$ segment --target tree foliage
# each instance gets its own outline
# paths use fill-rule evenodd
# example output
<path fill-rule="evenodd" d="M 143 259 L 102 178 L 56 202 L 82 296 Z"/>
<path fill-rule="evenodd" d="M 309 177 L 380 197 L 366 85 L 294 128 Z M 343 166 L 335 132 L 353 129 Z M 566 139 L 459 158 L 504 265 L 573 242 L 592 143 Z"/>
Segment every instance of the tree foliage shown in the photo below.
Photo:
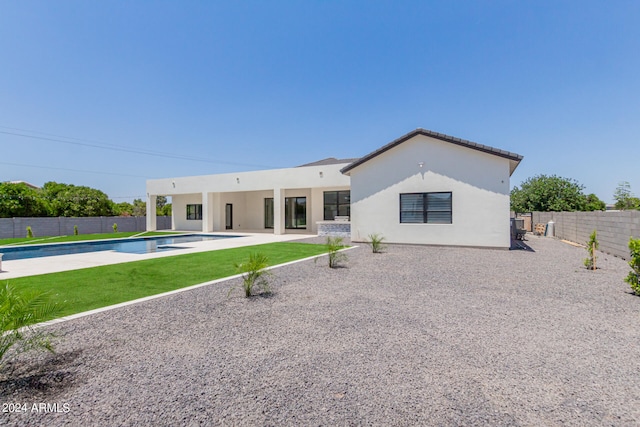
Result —
<path fill-rule="evenodd" d="M 102 191 L 88 187 L 47 181 L 41 189 L 34 189 L 23 183 L 0 183 L 0 217 L 45 217 L 49 216 L 74 217 L 109 216 L 119 214 L 121 209 Z"/>
<path fill-rule="evenodd" d="M 640 239 L 635 239 L 631 237 L 628 245 L 630 252 L 630 258 L 629 265 L 632 270 L 628 274 L 625 280 L 631 287 L 636 295 L 640 295 Z"/>
<path fill-rule="evenodd" d="M 585 195 L 583 192 L 584 186 L 572 179 L 560 177 L 553 175 L 549 176 L 545 175 L 538 175 L 527 179 L 518 187 L 517 185 L 511 192 L 511 209 L 516 212 L 524 212 L 539 211 L 543 212 L 552 211 L 582 211 L 601 210 L 605 209 L 605 204 L 594 194 Z"/>
<path fill-rule="evenodd" d="M 631 190 L 629 182 L 620 182 L 614 193 L 614 198 L 616 201 L 615 208 L 621 210 L 635 210 L 640 209 L 640 199 L 634 196 Z"/>
<path fill-rule="evenodd" d="M 110 216 L 114 214 L 114 204 L 105 193 L 99 190 L 84 186 L 76 186 L 71 184 L 67 184 L 52 182 L 46 182 L 42 188 L 44 196 L 49 202 L 52 216 L 71 217 L 79 217 Z"/>
<path fill-rule="evenodd" d="M 146 202 L 145 202 L 140 199 L 134 199 L 133 204 L 133 216 L 146 216 Z"/>
<path fill-rule="evenodd" d="M 0 217 L 6 218 L 19 217 L 44 217 L 50 214 L 47 202 L 38 190 L 34 189 L 23 183 L 0 183 Z"/>

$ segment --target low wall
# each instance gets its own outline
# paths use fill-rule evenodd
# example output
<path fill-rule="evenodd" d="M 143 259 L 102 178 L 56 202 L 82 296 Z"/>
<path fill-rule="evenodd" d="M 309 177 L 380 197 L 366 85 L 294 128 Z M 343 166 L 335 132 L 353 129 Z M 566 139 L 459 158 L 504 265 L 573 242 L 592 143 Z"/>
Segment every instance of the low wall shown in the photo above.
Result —
<path fill-rule="evenodd" d="M 600 247 L 600 251 L 614 255 L 624 259 L 629 259 L 628 244 L 630 237 L 640 238 L 640 211 L 599 211 L 595 212 L 532 212 L 532 224 L 541 223 L 545 224 L 552 220 L 555 224 L 555 237 L 582 244 L 586 244 L 591 233 L 596 230 Z"/>
<path fill-rule="evenodd" d="M 331 236 L 351 238 L 351 231 L 350 222 L 342 221 L 316 221 L 318 232 L 318 236 Z"/>
<path fill-rule="evenodd" d="M 0 218 L 0 238 L 5 238 L 26 237 L 26 228 L 31 226 L 34 236 L 51 236 L 74 235 L 74 226 L 77 225 L 79 234 L 108 233 L 113 232 L 113 225 L 115 222 L 118 226 L 118 231 L 125 232 L 141 232 L 146 230 L 146 217 L 42 217 L 40 218 Z M 157 230 L 171 229 L 171 216 L 157 216 Z"/>

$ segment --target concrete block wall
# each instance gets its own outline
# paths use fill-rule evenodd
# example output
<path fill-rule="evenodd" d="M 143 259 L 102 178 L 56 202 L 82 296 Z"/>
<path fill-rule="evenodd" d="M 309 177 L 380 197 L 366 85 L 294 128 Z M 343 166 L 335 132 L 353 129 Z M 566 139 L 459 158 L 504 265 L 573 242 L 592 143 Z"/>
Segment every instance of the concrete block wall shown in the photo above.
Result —
<path fill-rule="evenodd" d="M 640 238 L 640 211 L 612 211 L 608 212 L 599 211 L 595 212 L 533 212 L 532 217 L 534 224 L 541 223 L 546 224 L 552 219 L 555 224 L 555 237 L 582 244 L 587 242 L 591 233 L 596 229 L 601 251 L 625 259 L 629 258 L 628 244 L 630 237 Z"/>
<path fill-rule="evenodd" d="M 31 226 L 34 236 L 49 236 L 74 235 L 74 226 L 77 225 L 80 234 L 108 233 L 113 232 L 113 224 L 118 223 L 118 231 L 125 232 L 141 232 L 146 230 L 146 217 L 82 217 L 78 218 L 56 217 L 45 217 L 41 218 L 0 218 L 0 238 L 26 237 L 27 233 L 26 228 Z M 171 217 L 161 216 L 157 217 L 157 229 L 162 230 L 171 229 Z"/>

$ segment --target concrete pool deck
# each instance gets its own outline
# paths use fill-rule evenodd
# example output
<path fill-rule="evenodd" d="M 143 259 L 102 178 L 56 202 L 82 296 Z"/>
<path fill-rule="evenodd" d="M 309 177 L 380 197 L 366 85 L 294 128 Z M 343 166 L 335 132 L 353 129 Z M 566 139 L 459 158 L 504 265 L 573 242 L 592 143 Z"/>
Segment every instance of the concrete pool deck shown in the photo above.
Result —
<path fill-rule="evenodd" d="M 114 251 L 104 251 L 34 258 L 20 260 L 2 261 L 0 275 L 0 280 L 86 268 L 158 258 L 174 256 L 192 253 L 224 249 L 278 242 L 297 240 L 312 237 L 316 235 L 298 234 L 292 234 L 278 235 L 267 233 L 216 232 L 214 233 L 197 233 L 202 234 L 237 236 L 242 236 L 237 238 L 173 244 L 171 246 L 179 247 L 183 249 L 142 254 L 123 253 Z"/>

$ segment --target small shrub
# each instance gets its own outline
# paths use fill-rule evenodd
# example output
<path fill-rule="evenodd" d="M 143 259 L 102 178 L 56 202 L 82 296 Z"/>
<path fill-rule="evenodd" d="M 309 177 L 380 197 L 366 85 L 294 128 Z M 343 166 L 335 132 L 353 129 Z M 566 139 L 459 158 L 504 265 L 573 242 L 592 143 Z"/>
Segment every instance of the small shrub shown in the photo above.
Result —
<path fill-rule="evenodd" d="M 263 293 L 268 294 L 272 292 L 268 284 L 267 277 L 272 273 L 265 269 L 269 266 L 267 256 L 261 253 L 253 253 L 249 255 L 249 260 L 243 263 L 236 263 L 235 266 L 239 273 L 243 273 L 243 288 L 245 295 L 247 298 L 253 295 L 254 289 L 261 289 Z M 228 295 L 236 288 L 232 287 L 229 292 Z"/>
<path fill-rule="evenodd" d="M 329 267 L 334 268 L 338 267 L 341 262 L 346 262 L 349 258 L 342 252 L 339 251 L 344 248 L 343 239 L 342 237 L 327 237 L 326 244 L 328 252 Z"/>
<path fill-rule="evenodd" d="M 27 226 L 26 230 L 27 232 L 27 238 L 32 238 L 34 237 L 33 232 L 31 226 Z"/>
<path fill-rule="evenodd" d="M 78 236 L 77 235 L 79 234 L 78 230 L 78 226 L 76 225 L 74 225 L 74 235 Z"/>
<path fill-rule="evenodd" d="M 384 248 L 383 244 L 382 243 L 384 239 L 384 237 L 376 233 L 369 235 L 369 245 L 371 246 L 373 254 L 374 253 L 381 253 Z"/>
<path fill-rule="evenodd" d="M 55 336 L 50 333 L 46 333 L 41 330 L 35 330 L 31 325 L 52 319 L 60 313 L 60 308 L 56 303 L 51 303 L 47 293 L 20 294 L 7 282 L 4 287 L 0 287 L 0 366 L 9 349 L 16 346 L 18 353 L 35 349 L 43 349 L 54 353 L 51 338 Z"/>
<path fill-rule="evenodd" d="M 599 248 L 599 243 L 597 239 L 597 232 L 595 229 L 591 234 L 588 242 L 586 243 L 587 247 L 586 247 L 588 254 L 588 258 L 584 259 L 584 264 L 587 269 L 596 270 L 596 257 L 595 250 Z"/>
<path fill-rule="evenodd" d="M 636 239 L 630 238 L 629 245 L 631 260 L 628 262 L 632 270 L 624 280 L 629 284 L 636 295 L 640 295 L 640 239 Z"/>
<path fill-rule="evenodd" d="M 118 232 L 118 227 L 117 223 L 114 223 L 112 227 L 115 234 L 116 233 Z"/>

